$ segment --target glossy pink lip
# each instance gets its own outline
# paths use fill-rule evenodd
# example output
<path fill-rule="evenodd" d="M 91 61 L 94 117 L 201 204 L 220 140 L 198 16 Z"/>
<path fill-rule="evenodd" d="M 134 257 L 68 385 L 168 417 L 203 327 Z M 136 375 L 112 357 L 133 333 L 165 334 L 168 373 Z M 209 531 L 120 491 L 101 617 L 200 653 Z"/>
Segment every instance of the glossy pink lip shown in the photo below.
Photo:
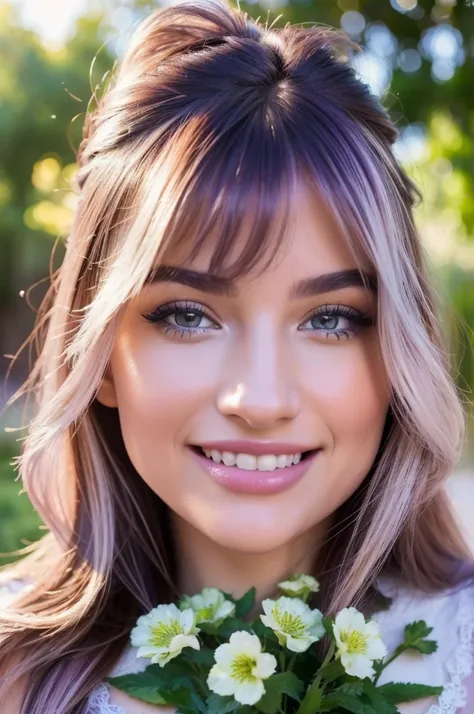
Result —
<path fill-rule="evenodd" d="M 221 452 L 228 451 L 234 453 L 242 453 L 254 455 L 274 454 L 274 455 L 302 453 L 313 449 L 314 447 L 304 444 L 300 444 L 285 442 L 277 442 L 269 440 L 223 440 L 196 444 L 201 448 L 210 450 L 214 449 Z"/>
<path fill-rule="evenodd" d="M 287 490 L 300 480 L 314 461 L 321 449 L 315 450 L 299 463 L 283 468 L 272 471 L 243 470 L 236 467 L 228 467 L 221 463 L 217 463 L 192 448 L 188 449 L 201 467 L 210 477 L 227 490 L 237 493 L 250 494 L 276 494 Z M 240 453 L 249 453 L 247 450 Z M 299 453 L 290 451 L 288 453 Z"/>

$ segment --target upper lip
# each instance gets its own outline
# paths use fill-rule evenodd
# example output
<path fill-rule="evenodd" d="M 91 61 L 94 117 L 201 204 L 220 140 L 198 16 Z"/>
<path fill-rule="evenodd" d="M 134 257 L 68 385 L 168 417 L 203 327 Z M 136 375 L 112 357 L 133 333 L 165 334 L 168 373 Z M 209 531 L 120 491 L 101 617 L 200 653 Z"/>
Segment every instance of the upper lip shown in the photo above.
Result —
<path fill-rule="evenodd" d="M 202 449 L 224 451 L 257 455 L 276 454 L 274 455 L 303 453 L 314 449 L 306 445 L 287 442 L 278 442 L 266 440 L 225 440 L 221 441 L 212 441 L 194 444 Z"/>

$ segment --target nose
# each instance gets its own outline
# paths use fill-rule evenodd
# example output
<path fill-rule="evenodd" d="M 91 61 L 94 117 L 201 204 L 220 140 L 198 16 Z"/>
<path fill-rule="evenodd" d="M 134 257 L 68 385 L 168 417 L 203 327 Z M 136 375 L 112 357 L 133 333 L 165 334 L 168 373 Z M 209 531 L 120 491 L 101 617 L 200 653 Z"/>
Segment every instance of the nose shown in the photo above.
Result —
<path fill-rule="evenodd" d="M 238 346 L 234 345 L 226 361 L 223 378 L 218 396 L 218 409 L 224 416 L 237 417 L 254 429 L 266 430 L 282 420 L 293 420 L 300 412 L 300 397 L 296 382 L 296 369 L 292 367 L 289 346 L 285 345 L 281 337 L 269 328 L 265 329 L 260 328 L 256 334 L 241 341 Z"/>

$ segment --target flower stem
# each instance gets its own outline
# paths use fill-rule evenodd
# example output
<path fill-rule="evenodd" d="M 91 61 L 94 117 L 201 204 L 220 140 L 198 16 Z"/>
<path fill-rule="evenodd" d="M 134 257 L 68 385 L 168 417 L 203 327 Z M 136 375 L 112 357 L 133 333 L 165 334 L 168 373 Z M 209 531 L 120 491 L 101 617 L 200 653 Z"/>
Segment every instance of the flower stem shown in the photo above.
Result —
<path fill-rule="evenodd" d="M 297 653 L 293 654 L 293 655 L 289 661 L 288 666 L 286 671 L 291 672 L 292 670 L 296 659 Z"/>
<path fill-rule="evenodd" d="M 380 667 L 374 679 L 374 684 L 377 684 L 380 677 L 383 671 L 397 658 L 405 651 L 409 649 L 403 645 L 401 645 L 396 648 L 394 652 Z"/>

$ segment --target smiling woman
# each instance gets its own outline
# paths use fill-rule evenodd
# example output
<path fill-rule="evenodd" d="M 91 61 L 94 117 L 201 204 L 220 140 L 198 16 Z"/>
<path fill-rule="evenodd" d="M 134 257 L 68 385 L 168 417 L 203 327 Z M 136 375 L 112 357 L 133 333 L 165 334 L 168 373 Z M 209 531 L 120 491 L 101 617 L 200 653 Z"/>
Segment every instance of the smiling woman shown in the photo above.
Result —
<path fill-rule="evenodd" d="M 342 36 L 325 28 L 267 28 L 224 5 L 205 2 L 173 6 L 150 13 L 137 30 L 108 91 L 85 124 L 75 185 L 80 196 L 66 254 L 38 318 L 39 356 L 24 391 L 35 391 L 38 407 L 18 462 L 26 489 L 51 532 L 35 551 L 3 574 L 6 581 L 28 581 L 29 590 L 9 604 L 0 619 L 0 692 L 13 714 L 98 714 L 155 711 L 103 683 L 109 675 L 144 669 L 128 640 L 139 615 L 208 586 L 238 596 L 255 584 L 260 602 L 294 571 L 324 575 L 313 601 L 331 615 L 350 605 L 376 612 L 382 592 L 393 599 L 390 611 L 376 613 L 388 647 L 398 643 L 400 626 L 410 620 L 429 619 L 440 647 L 434 660 L 401 656 L 394 680 L 418 681 L 447 687 L 439 702 L 424 701 L 416 711 L 460 712 L 466 701 L 465 679 L 473 669 L 472 631 L 473 567 L 444 495 L 443 484 L 456 463 L 463 440 L 463 413 L 449 373 L 424 260 L 411 211 L 417 193 L 391 153 L 396 131 L 384 111 L 345 60 L 353 48 Z"/>

